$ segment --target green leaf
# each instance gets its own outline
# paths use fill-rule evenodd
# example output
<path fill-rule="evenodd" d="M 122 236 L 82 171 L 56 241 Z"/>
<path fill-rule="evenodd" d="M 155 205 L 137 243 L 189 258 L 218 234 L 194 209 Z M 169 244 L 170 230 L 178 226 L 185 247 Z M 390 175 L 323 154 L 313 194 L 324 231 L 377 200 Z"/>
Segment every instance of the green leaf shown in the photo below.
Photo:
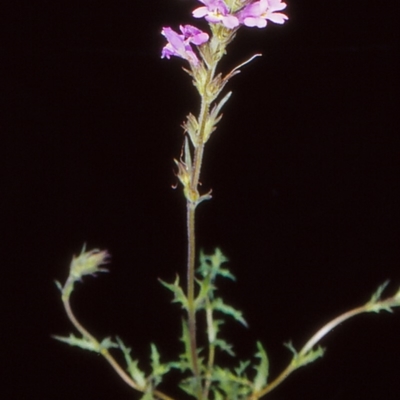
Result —
<path fill-rule="evenodd" d="M 119 348 L 119 346 L 115 341 L 114 343 L 110 337 L 106 337 L 108 338 L 103 339 L 101 343 L 100 344 L 100 349 L 106 349 L 115 348 Z"/>
<path fill-rule="evenodd" d="M 234 369 L 235 373 L 239 376 L 245 376 L 245 371 L 248 367 L 250 364 L 250 360 L 245 360 L 247 361 L 240 361 L 239 366 Z"/>
<path fill-rule="evenodd" d="M 141 400 L 154 400 L 154 397 L 151 390 L 146 390 L 143 395 L 140 399 Z"/>
<path fill-rule="evenodd" d="M 216 339 L 213 344 L 217 347 L 229 354 L 229 355 L 234 356 L 235 356 L 235 354 L 233 350 L 233 346 L 222 339 Z"/>
<path fill-rule="evenodd" d="M 228 92 L 218 104 L 214 106 L 211 112 L 206 120 L 206 123 L 204 131 L 204 142 L 207 142 L 211 134 L 216 128 L 216 126 L 222 117 L 222 114 L 218 114 L 223 106 L 228 100 L 232 93 L 233 92 Z"/>
<path fill-rule="evenodd" d="M 300 364 L 299 362 L 299 367 L 301 367 L 313 362 L 324 355 L 325 349 L 320 346 L 319 346 L 315 349 L 313 349 L 307 352 L 305 355 L 299 354 L 299 358 Z"/>
<path fill-rule="evenodd" d="M 110 337 L 105 338 L 99 343 L 96 341 L 91 340 L 84 337 L 79 338 L 72 334 L 68 337 L 64 337 L 55 335 L 51 336 L 55 339 L 73 346 L 79 347 L 86 350 L 93 351 L 99 353 L 104 349 L 116 348 L 119 346 L 114 342 L 112 341 Z"/>
<path fill-rule="evenodd" d="M 199 286 L 200 287 L 199 292 L 195 300 L 195 309 L 197 310 L 205 309 L 206 299 L 210 299 L 213 298 L 213 293 L 216 289 L 216 288 L 211 282 L 211 281 L 210 276 L 206 277 L 202 280 L 197 280 L 196 278 L 196 282 Z"/>
<path fill-rule="evenodd" d="M 133 360 L 130 355 L 131 349 L 125 346 L 125 345 L 121 339 L 117 337 L 117 340 L 119 347 L 123 353 L 127 364 L 127 369 L 130 375 L 140 388 L 143 389 L 147 386 L 146 377 L 143 371 L 140 370 L 138 366 L 138 360 Z"/>
<path fill-rule="evenodd" d="M 64 337 L 55 335 L 51 336 L 55 339 L 68 344 L 72 346 L 80 347 L 80 348 L 91 351 L 98 352 L 100 351 L 100 344 L 91 341 L 83 337 L 79 338 L 72 334 L 70 334 L 69 337 Z"/>
<path fill-rule="evenodd" d="M 213 387 L 212 392 L 214 395 L 214 400 L 224 400 L 224 398 L 223 394 L 216 389 L 214 389 Z"/>
<path fill-rule="evenodd" d="M 221 265 L 227 262 L 229 260 L 223 254 L 218 247 L 213 255 L 205 255 L 203 251 L 200 252 L 200 265 L 197 271 L 204 277 L 210 275 L 212 283 L 214 281 L 217 275 L 233 280 L 235 280 L 234 275 L 227 269 L 221 268 Z"/>
<path fill-rule="evenodd" d="M 197 397 L 197 391 L 198 385 L 197 387 L 197 382 L 196 378 L 192 377 L 189 377 L 185 379 L 181 381 L 181 382 L 179 385 L 180 388 L 188 394 L 194 397 Z"/>
<path fill-rule="evenodd" d="M 175 281 L 173 284 L 169 284 L 160 279 L 158 280 L 162 283 L 161 284 L 174 293 L 174 298 L 172 302 L 176 302 L 181 304 L 183 308 L 187 310 L 188 308 L 188 302 L 187 298 L 184 293 L 183 289 L 179 286 L 179 278 L 178 274 Z"/>
<path fill-rule="evenodd" d="M 383 292 L 386 288 L 389 283 L 389 280 L 387 280 L 377 288 L 377 289 L 371 297 L 370 301 L 368 302 L 373 303 L 375 303 L 381 300 L 381 296 Z"/>
<path fill-rule="evenodd" d="M 298 353 L 296 349 L 294 347 L 292 343 L 292 341 L 290 341 L 285 343 L 284 342 L 284 346 L 288 348 L 291 353 L 295 356 L 293 357 L 297 357 Z"/>
<path fill-rule="evenodd" d="M 242 312 L 237 310 L 233 307 L 225 304 L 221 298 L 216 298 L 212 303 L 212 308 L 223 313 L 232 317 L 246 327 L 248 327 L 248 325 L 242 315 Z"/>
<path fill-rule="evenodd" d="M 366 305 L 366 307 L 367 311 L 372 312 L 378 313 L 383 310 L 387 311 L 391 313 L 393 312 L 392 307 L 396 307 L 397 306 L 396 302 L 392 302 L 382 301 L 381 296 L 383 292 L 389 283 L 389 279 L 381 285 L 378 288 L 371 297 L 369 301 Z"/>
<path fill-rule="evenodd" d="M 63 290 L 63 287 L 61 283 L 58 281 L 56 280 L 54 281 L 57 287 L 60 291 L 62 294 Z"/>
<path fill-rule="evenodd" d="M 153 383 L 154 387 L 155 387 L 161 383 L 163 375 L 164 375 L 170 371 L 171 367 L 171 366 L 167 364 L 164 364 L 160 363 L 160 357 L 159 353 L 155 344 L 151 344 L 151 359 L 152 375 Z"/>
<path fill-rule="evenodd" d="M 266 386 L 269 373 L 269 361 L 265 350 L 260 342 L 257 342 L 258 351 L 255 356 L 260 358 L 260 362 L 258 366 L 254 367 L 257 371 L 256 376 L 254 380 L 254 391 L 257 392 Z"/>
<path fill-rule="evenodd" d="M 320 346 L 319 345 L 316 349 L 312 349 L 303 354 L 302 352 L 298 353 L 291 342 L 291 341 L 288 342 L 283 344 L 293 353 L 292 365 L 296 368 L 294 369 L 296 369 L 306 365 L 313 362 L 324 355 L 325 350 Z"/>
<path fill-rule="evenodd" d="M 251 392 L 252 386 L 251 382 L 245 378 L 236 375 L 228 369 L 224 368 L 216 367 L 214 368 L 212 380 L 217 383 L 216 387 L 221 390 L 227 395 L 223 397 L 230 400 L 241 399 L 248 396 Z"/>

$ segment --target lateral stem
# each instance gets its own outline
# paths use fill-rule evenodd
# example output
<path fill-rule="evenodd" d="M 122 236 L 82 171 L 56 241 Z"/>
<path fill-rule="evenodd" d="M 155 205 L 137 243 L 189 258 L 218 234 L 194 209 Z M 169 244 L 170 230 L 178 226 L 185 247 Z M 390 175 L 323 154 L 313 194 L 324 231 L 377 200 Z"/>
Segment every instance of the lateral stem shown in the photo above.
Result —
<path fill-rule="evenodd" d="M 102 348 L 99 352 L 107 361 L 115 371 L 126 384 L 132 388 L 141 392 L 145 392 L 146 388 L 140 386 L 128 375 L 111 354 L 106 348 Z M 78 321 L 73 312 L 70 304 L 69 297 L 64 299 L 63 300 L 64 308 L 69 319 L 74 326 L 82 335 L 84 337 L 95 345 L 95 347 L 100 348 L 100 342 L 84 328 L 80 322 Z M 154 390 L 153 392 L 155 396 L 163 400 L 175 400 L 171 397 L 158 390 Z"/>
<path fill-rule="evenodd" d="M 357 307 L 342 314 L 333 319 L 327 323 L 316 332 L 307 342 L 303 347 L 298 354 L 298 357 L 304 356 L 316 346 L 320 340 L 329 333 L 337 326 L 347 320 L 357 315 L 361 314 L 365 312 L 369 312 L 367 304 L 363 306 Z M 255 400 L 260 398 L 270 392 L 274 389 L 288 377 L 292 372 L 298 368 L 294 362 L 293 364 L 294 358 L 287 367 L 270 383 L 257 393 L 253 393 L 249 400 Z"/>

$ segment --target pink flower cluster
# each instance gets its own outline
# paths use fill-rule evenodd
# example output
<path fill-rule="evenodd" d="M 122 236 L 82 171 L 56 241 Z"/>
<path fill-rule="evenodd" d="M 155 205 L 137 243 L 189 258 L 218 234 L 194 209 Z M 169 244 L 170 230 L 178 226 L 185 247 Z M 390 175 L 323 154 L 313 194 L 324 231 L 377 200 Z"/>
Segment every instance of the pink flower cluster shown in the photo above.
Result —
<path fill-rule="evenodd" d="M 236 13 L 232 14 L 224 0 L 198 0 L 204 5 L 195 9 L 192 14 L 196 18 L 204 18 L 210 23 L 220 23 L 228 29 L 234 29 L 242 25 L 252 27 L 265 28 L 268 20 L 278 24 L 282 24 L 288 19 L 287 15 L 280 12 L 286 8 L 286 4 L 280 0 L 259 0 L 249 3 Z M 161 57 L 165 57 L 169 59 L 172 56 L 180 57 L 188 61 L 193 66 L 199 65 L 199 60 L 191 45 L 199 46 L 207 42 L 209 38 L 208 34 L 190 25 L 180 26 L 181 35 L 168 27 L 164 27 L 161 32 L 168 42 L 163 49 Z"/>
<path fill-rule="evenodd" d="M 267 19 L 274 23 L 283 24 L 288 18 L 285 14 L 278 12 L 286 8 L 286 3 L 283 3 L 282 0 L 262 0 L 254 1 L 247 5 L 236 14 L 230 14 L 229 9 L 224 0 L 198 0 L 205 5 L 192 11 L 195 18 L 200 18 L 204 17 L 208 22 L 215 23 L 221 22 L 227 29 L 233 29 L 240 25 L 244 25 L 250 27 L 264 28 L 267 24 Z"/>
<path fill-rule="evenodd" d="M 246 6 L 243 10 L 239 12 L 239 18 L 241 22 L 245 25 L 249 27 L 254 27 L 263 28 L 267 26 L 267 20 L 278 24 L 282 24 L 289 18 L 285 14 L 278 12 L 286 8 L 286 3 L 284 3 L 280 0 L 260 0 Z"/>
<path fill-rule="evenodd" d="M 222 22 L 225 27 L 232 29 L 239 25 L 239 21 L 237 17 L 229 13 L 229 8 L 223 0 L 198 0 L 205 5 L 194 10 L 192 14 L 196 18 L 200 18 L 204 17 L 207 21 L 213 23 L 217 23 Z"/>

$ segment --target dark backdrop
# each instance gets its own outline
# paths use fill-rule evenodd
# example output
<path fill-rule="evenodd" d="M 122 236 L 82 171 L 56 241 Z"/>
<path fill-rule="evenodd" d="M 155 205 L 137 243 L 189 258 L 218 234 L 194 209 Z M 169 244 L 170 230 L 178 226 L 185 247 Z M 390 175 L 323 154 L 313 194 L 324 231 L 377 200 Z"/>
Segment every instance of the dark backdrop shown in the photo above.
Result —
<path fill-rule="evenodd" d="M 182 140 L 181 123 L 189 111 L 196 113 L 199 104 L 189 78 L 181 71 L 182 60 L 160 60 L 162 26 L 195 23 L 190 17 L 195 1 L 34 2 L 28 7 L 17 1 L 7 14 L 3 59 L 2 186 L 2 289 L 3 383 L 4 399 L 93 399 L 100 400 L 140 398 L 122 383 L 99 356 L 53 341 L 49 335 L 71 333 L 53 279 L 65 279 L 72 254 L 79 252 L 84 242 L 91 247 L 107 248 L 113 255 L 110 275 L 89 279 L 77 288 L 73 301 L 77 316 L 99 337 L 120 334 L 146 369 L 150 342 L 157 343 L 165 359 L 172 359 L 180 350 L 180 311 L 156 279 L 174 280 L 175 272 L 185 276 L 185 211 L 181 190 L 171 190 L 175 182 L 173 158 L 179 156 Z M 244 311 L 250 330 L 229 323 L 224 331 L 243 359 L 255 353 L 255 340 L 261 340 L 269 353 L 273 377 L 290 361 L 290 354 L 281 344 L 291 339 L 299 348 L 316 329 L 335 315 L 365 302 L 378 285 L 390 278 L 392 293 L 400 284 L 399 217 L 398 30 L 394 1 L 382 3 L 359 1 L 288 1 L 289 20 L 283 27 L 270 24 L 266 30 L 242 28 L 222 66 L 226 71 L 259 51 L 264 54 L 228 84 L 233 93 L 218 129 L 207 145 L 202 179 L 204 190 L 213 189 L 213 200 L 198 207 L 198 243 L 208 251 L 219 245 L 228 257 L 239 282 L 220 286 L 227 301 Z M 327 347 L 326 357 L 313 365 L 298 371 L 268 399 L 387 399 L 399 397 L 398 375 L 400 314 L 362 315 L 336 329 L 322 344 Z"/>

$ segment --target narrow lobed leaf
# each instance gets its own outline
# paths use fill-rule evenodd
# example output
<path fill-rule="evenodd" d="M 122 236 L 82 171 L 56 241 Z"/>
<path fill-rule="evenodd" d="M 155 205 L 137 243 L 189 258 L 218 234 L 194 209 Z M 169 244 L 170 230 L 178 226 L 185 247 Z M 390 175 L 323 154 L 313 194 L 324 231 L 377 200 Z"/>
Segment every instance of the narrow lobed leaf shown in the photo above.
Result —
<path fill-rule="evenodd" d="M 262 342 L 257 342 L 258 351 L 255 356 L 260 359 L 259 365 L 255 366 L 256 371 L 256 375 L 254 381 L 253 387 L 255 392 L 259 391 L 266 386 L 269 373 L 269 361 L 266 352 L 261 343 Z"/>

